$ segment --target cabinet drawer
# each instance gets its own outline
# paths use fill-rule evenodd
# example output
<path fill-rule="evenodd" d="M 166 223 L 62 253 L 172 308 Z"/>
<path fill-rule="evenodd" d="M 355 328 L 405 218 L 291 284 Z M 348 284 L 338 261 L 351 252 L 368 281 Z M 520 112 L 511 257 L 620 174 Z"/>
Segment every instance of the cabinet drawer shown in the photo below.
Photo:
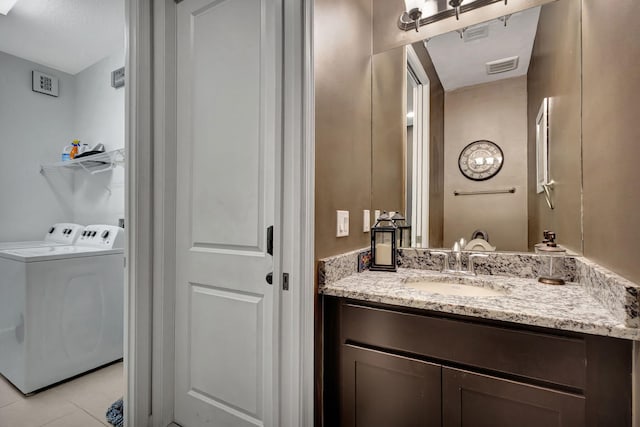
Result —
<path fill-rule="evenodd" d="M 478 324 L 457 320 L 393 311 L 344 302 L 341 306 L 341 341 L 360 343 L 375 347 L 414 354 L 465 365 L 519 376 L 584 390 L 586 382 L 586 347 L 583 339 Z"/>

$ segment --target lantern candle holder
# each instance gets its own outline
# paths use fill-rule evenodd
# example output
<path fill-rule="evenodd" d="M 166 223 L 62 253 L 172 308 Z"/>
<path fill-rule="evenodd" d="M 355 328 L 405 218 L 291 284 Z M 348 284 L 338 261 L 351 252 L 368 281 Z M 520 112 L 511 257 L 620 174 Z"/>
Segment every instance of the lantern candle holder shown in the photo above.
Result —
<path fill-rule="evenodd" d="M 397 272 L 397 238 L 398 228 L 389 215 L 385 211 L 377 220 L 374 226 L 371 230 L 371 248 L 372 256 L 370 270 L 375 271 L 384 271 Z"/>
<path fill-rule="evenodd" d="M 411 248 L 411 227 L 406 221 L 405 217 L 397 212 L 390 218 L 397 227 L 396 240 L 396 244 L 397 248 Z"/>

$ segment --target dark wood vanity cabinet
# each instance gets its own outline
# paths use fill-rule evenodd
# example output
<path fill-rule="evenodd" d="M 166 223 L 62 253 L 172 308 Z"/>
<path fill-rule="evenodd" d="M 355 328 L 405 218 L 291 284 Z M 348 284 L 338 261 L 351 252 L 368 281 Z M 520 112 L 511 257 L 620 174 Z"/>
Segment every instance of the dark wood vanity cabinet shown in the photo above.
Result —
<path fill-rule="evenodd" d="M 457 369 L 442 367 L 443 426 L 452 427 L 576 427 L 585 425 L 585 399 L 581 396 L 554 390 Z"/>
<path fill-rule="evenodd" d="M 441 427 L 441 392 L 442 370 L 440 365 L 355 346 L 346 345 L 342 351 L 342 369 L 341 382 L 343 389 L 341 426 L 357 426 L 432 427 Z"/>
<path fill-rule="evenodd" d="M 632 346 L 630 341 L 518 325 L 355 301 L 325 296 L 323 300 L 324 347 L 323 390 L 323 425 L 327 427 L 557 427 L 631 427 L 631 372 Z"/>

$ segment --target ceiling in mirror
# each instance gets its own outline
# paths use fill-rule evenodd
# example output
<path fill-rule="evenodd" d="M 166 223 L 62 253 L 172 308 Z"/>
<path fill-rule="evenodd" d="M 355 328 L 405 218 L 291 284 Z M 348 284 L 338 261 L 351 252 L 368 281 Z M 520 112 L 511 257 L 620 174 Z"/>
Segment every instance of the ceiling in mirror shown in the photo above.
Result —
<path fill-rule="evenodd" d="M 527 74 L 539 19 L 540 7 L 536 7 L 510 16 L 467 28 L 458 32 L 450 32 L 425 41 L 425 45 L 430 55 L 445 92 L 468 86 L 521 76 Z M 501 65 L 518 57 L 515 69 L 508 71 L 492 73 L 487 64 Z"/>

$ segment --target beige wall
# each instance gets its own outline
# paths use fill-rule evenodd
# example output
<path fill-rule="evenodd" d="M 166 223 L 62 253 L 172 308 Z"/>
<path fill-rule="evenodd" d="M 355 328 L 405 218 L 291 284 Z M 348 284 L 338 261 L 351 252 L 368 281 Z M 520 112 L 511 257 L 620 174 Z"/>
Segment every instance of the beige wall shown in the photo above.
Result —
<path fill-rule="evenodd" d="M 583 0 L 583 132 L 584 202 L 584 255 L 640 284 L 640 132 L 639 106 L 640 86 L 640 40 L 636 33 L 640 20 L 640 2 L 636 0 L 619 0 L 612 2 L 597 0 Z"/>
<path fill-rule="evenodd" d="M 314 48 L 316 145 L 315 192 L 315 255 L 317 259 L 367 246 L 370 241 L 370 234 L 362 232 L 362 212 L 371 206 L 371 29 L 372 7 L 371 0 L 316 0 L 314 8 Z M 336 210 L 350 210 L 350 233 L 348 237 L 336 238 Z"/>
<path fill-rule="evenodd" d="M 555 231 L 561 244 L 578 253 L 582 252 L 581 188 L 582 184 L 581 161 L 581 32 L 580 24 L 581 0 L 561 0 L 544 6 L 541 11 L 532 58 L 527 78 L 528 94 L 528 164 L 529 186 L 528 198 L 529 218 L 529 249 L 542 240 L 542 232 L 546 229 Z M 546 97 L 550 98 L 549 113 L 550 177 L 556 182 L 553 193 L 555 210 L 548 209 L 543 193 L 536 193 L 536 117 L 542 101 Z"/>
<path fill-rule="evenodd" d="M 372 122 L 372 177 L 371 210 L 399 211 L 404 213 L 406 204 L 405 199 L 405 149 L 407 140 L 406 121 L 406 82 L 407 68 L 406 50 L 403 46 L 372 56 Z"/>
<path fill-rule="evenodd" d="M 406 51 L 404 46 L 373 55 L 372 142 L 372 209 L 404 210 L 406 189 L 405 185 L 407 131 L 405 133 L 406 115 Z M 412 45 L 430 80 L 430 146 L 429 231 L 430 247 L 442 247 L 444 201 L 443 197 L 444 175 L 444 91 L 428 53 L 421 42 Z"/>
<path fill-rule="evenodd" d="M 449 247 L 458 239 L 463 237 L 469 240 L 474 229 L 482 229 L 488 232 L 491 244 L 499 250 L 522 251 L 527 249 L 527 152 L 526 124 L 527 98 L 526 76 L 464 88 L 445 93 L 445 141 L 444 158 L 445 164 L 444 187 L 444 246 Z M 504 155 L 503 167 L 497 175 L 486 181 L 473 181 L 463 176 L 458 167 L 458 158 L 461 151 L 468 143 L 484 139 L 489 140 L 500 146 Z M 471 191 L 501 189 L 516 187 L 516 194 L 453 196 L 454 190 Z"/>

